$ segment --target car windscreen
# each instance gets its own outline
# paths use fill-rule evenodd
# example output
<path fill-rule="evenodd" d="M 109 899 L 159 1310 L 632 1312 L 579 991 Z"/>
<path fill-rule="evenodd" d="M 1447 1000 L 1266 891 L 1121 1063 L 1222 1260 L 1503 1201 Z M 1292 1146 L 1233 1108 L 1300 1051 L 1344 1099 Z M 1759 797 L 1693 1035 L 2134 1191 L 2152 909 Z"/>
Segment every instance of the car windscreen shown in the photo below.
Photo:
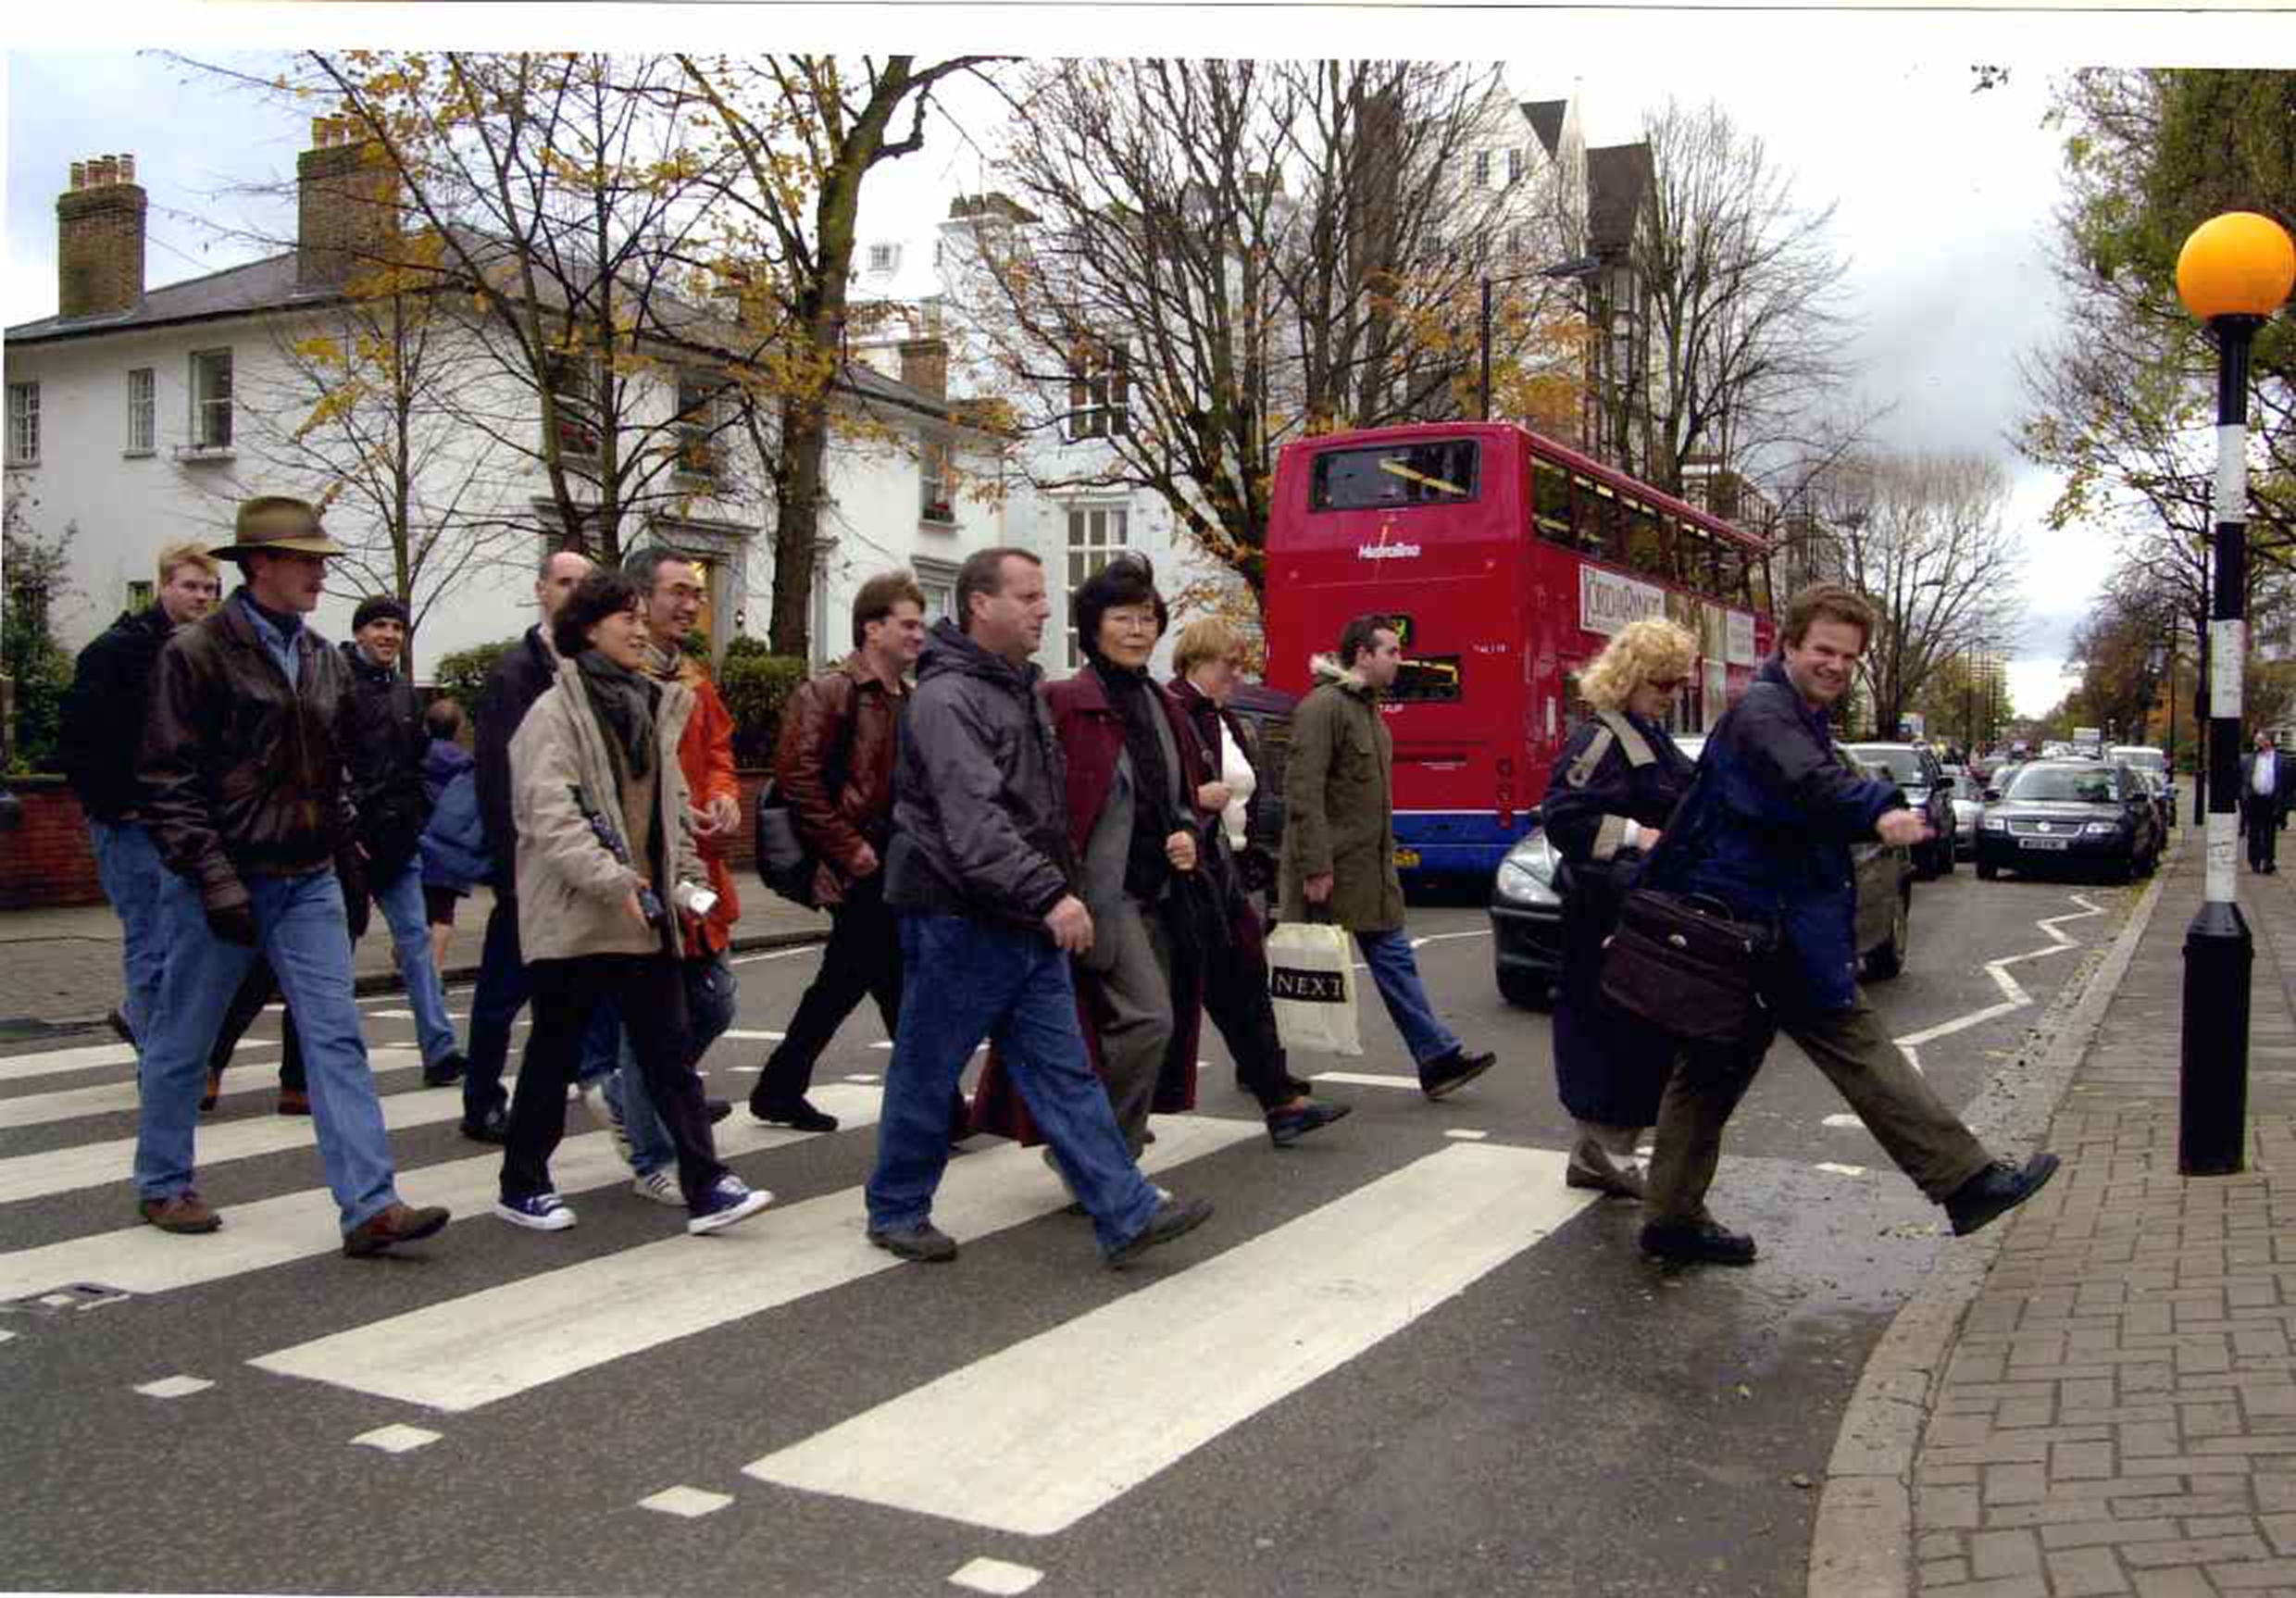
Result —
<path fill-rule="evenodd" d="M 1883 775 L 1884 780 L 1902 784 L 1923 785 L 1925 780 L 1919 756 L 1914 750 L 1865 745 L 1852 745 L 1852 751 L 1865 764 Z"/>
<path fill-rule="evenodd" d="M 2061 766 L 2038 766 L 2020 770 L 2004 797 L 2020 801 L 2048 801 L 2106 804 L 2117 802 L 2115 779 L 2109 771 Z"/>

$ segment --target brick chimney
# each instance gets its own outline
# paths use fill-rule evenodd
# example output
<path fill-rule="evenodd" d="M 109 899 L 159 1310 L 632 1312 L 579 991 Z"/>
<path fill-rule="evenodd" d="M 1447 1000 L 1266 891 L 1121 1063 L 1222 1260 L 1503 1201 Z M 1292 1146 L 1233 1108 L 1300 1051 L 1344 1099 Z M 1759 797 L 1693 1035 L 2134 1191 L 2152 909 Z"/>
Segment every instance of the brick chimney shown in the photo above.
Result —
<path fill-rule="evenodd" d="M 144 293 L 146 194 L 135 182 L 135 162 L 132 154 L 103 155 L 69 164 L 69 188 L 56 199 L 60 318 L 72 318 L 127 312 L 139 305 Z"/>
<path fill-rule="evenodd" d="M 904 341 L 899 346 L 901 368 L 900 381 L 940 400 L 947 397 L 948 348 L 945 340 L 935 337 Z"/>
<path fill-rule="evenodd" d="M 352 119 L 323 117 L 312 119 L 312 146 L 298 156 L 297 284 L 302 290 L 334 289 L 380 268 L 393 257 L 399 235 L 399 185 L 379 145 L 361 137 Z"/>

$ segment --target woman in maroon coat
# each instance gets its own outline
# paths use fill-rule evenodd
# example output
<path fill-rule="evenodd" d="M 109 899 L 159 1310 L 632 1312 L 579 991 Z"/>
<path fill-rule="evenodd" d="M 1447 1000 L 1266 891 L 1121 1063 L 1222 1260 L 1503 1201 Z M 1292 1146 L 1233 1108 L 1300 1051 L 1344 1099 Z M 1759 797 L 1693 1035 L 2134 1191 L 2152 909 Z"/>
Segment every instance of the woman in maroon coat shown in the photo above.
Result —
<path fill-rule="evenodd" d="M 1093 944 L 1077 960 L 1081 1026 L 1129 1150 L 1136 1157 L 1146 1141 L 1150 1111 L 1177 1112 L 1193 1108 L 1204 963 L 1227 935 L 1221 914 L 1200 872 L 1199 843 L 1211 813 L 1199 807 L 1198 792 L 1210 779 L 1200 746 L 1176 700 L 1147 675 L 1148 660 L 1169 618 L 1145 558 L 1122 556 L 1076 591 L 1072 609 L 1088 666 L 1072 678 L 1043 689 L 1064 755 L 1068 834 L 1081 870 L 1080 894 L 1092 917 Z M 993 1057 L 983 1076 L 974 1120 L 977 1128 L 1033 1140 L 1033 1130 Z"/>

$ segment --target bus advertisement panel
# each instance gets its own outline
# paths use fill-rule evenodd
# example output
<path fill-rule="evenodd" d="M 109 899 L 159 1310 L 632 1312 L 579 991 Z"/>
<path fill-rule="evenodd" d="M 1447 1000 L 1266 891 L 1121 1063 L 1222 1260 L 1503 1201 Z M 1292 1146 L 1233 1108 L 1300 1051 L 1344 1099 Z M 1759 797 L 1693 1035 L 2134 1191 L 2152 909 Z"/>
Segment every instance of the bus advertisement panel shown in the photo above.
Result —
<path fill-rule="evenodd" d="M 1512 424 L 1452 422 L 1325 435 L 1287 444 L 1279 459 L 1268 531 L 1265 610 L 1269 685 L 1300 695 L 1316 686 L 1315 660 L 1331 654 L 1346 620 L 1369 612 L 1392 618 L 1402 636 L 1405 664 L 1382 710 L 1393 737 L 1398 864 L 1407 871 L 1490 873 L 1523 831 L 1563 744 L 1585 712 L 1572 679 L 1623 626 L 1646 616 L 1674 618 L 1700 641 L 1700 661 L 1678 700 L 1678 730 L 1703 731 L 1747 687 L 1773 643 L 1766 543 L 1718 519 Z"/>

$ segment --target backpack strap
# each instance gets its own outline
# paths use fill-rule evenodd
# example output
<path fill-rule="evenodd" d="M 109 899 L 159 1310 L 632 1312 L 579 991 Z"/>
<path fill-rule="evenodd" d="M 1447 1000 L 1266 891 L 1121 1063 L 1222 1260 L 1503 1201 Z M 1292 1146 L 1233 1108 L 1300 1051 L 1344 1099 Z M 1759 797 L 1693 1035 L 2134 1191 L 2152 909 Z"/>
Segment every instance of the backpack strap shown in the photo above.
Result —
<path fill-rule="evenodd" d="M 1616 739 L 1615 730 L 1606 725 L 1599 726 L 1587 747 L 1565 771 L 1565 781 L 1572 788 L 1583 788 L 1607 755 Z"/>
<path fill-rule="evenodd" d="M 1655 763 L 1656 757 L 1648 742 L 1638 729 L 1624 716 L 1616 712 L 1604 711 L 1596 713 L 1603 726 L 1614 733 L 1630 766 L 1639 768 Z"/>

